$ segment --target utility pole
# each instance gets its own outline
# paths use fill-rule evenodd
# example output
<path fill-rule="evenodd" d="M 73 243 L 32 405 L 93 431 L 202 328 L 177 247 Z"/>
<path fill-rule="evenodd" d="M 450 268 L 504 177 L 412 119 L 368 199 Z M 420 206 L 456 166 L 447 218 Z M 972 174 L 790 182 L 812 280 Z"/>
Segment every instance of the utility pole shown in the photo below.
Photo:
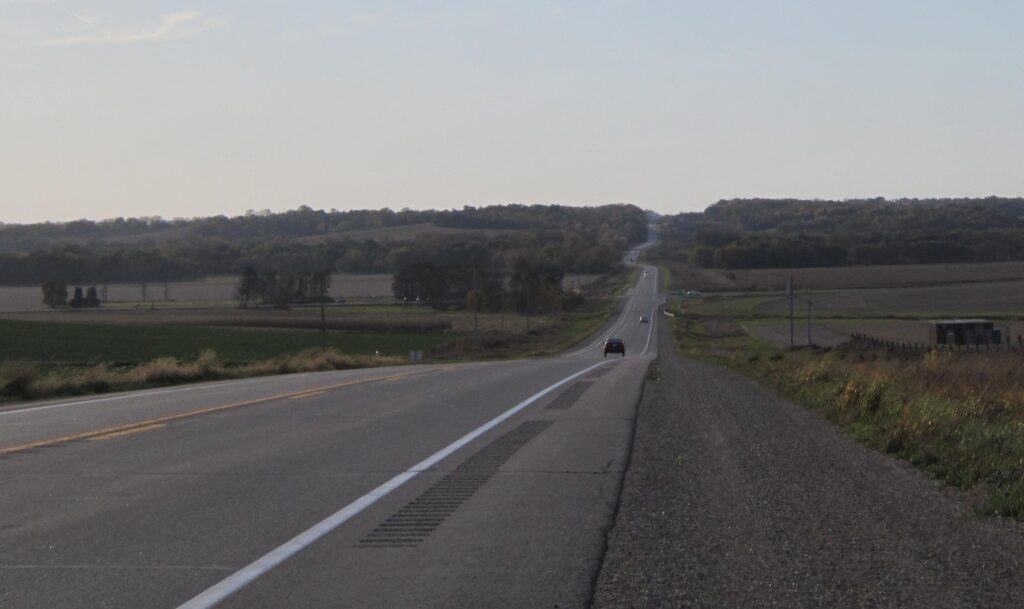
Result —
<path fill-rule="evenodd" d="M 324 297 L 320 297 L 320 329 L 322 345 L 326 349 L 327 346 L 326 333 L 325 306 Z"/>
<path fill-rule="evenodd" d="M 807 306 L 807 336 L 808 334 L 807 342 L 808 346 L 812 346 L 812 332 L 811 328 L 812 314 L 812 301 L 808 297 Z"/>
<path fill-rule="evenodd" d="M 526 284 L 526 332 L 529 332 L 529 284 Z"/>
<path fill-rule="evenodd" d="M 473 292 L 474 296 L 473 301 L 473 310 L 474 334 L 478 337 L 478 316 L 480 295 L 477 286 L 477 271 L 475 267 L 473 269 Z"/>
<path fill-rule="evenodd" d="M 320 304 L 320 330 L 322 346 L 326 351 L 327 346 L 325 309 L 325 302 L 327 294 L 327 288 L 328 276 L 326 272 L 321 272 L 319 277 L 317 277 L 318 284 L 317 288 Z"/>
<path fill-rule="evenodd" d="M 786 291 L 789 298 L 790 312 L 790 346 L 794 347 L 794 293 L 793 278 L 791 274 L 787 283 Z"/>

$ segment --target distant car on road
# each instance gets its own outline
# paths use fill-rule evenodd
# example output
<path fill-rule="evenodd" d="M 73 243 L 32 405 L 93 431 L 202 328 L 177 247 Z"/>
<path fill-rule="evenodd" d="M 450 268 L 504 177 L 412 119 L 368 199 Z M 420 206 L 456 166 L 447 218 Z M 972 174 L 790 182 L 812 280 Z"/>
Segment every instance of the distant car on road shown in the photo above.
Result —
<path fill-rule="evenodd" d="M 691 290 L 686 292 L 687 297 L 699 298 L 703 297 L 703 293 L 697 290 Z"/>
<path fill-rule="evenodd" d="M 640 323 L 649 323 L 649 318 L 646 316 L 640 316 Z"/>
<path fill-rule="evenodd" d="M 606 356 L 610 353 L 620 353 L 624 358 L 625 352 L 624 340 L 620 338 L 608 338 L 605 343 L 604 348 L 604 356 Z"/>

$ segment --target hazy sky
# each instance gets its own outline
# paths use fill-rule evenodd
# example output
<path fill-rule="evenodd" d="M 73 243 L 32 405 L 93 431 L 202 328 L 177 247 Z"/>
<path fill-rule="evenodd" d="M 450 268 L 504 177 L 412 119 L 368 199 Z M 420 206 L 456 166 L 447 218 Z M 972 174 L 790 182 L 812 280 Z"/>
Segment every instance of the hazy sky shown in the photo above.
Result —
<path fill-rule="evenodd" d="M 721 198 L 751 196 L 856 197 L 1023 195 L 1024 187 L 1024 3 L 988 1 L 767 1 L 387 2 L 25 0 L 0 0 L 0 222 L 157 215 L 168 217 L 242 213 L 247 209 L 452 207 L 511 202 L 589 204 L 627 201 L 663 212 L 701 209 Z"/>

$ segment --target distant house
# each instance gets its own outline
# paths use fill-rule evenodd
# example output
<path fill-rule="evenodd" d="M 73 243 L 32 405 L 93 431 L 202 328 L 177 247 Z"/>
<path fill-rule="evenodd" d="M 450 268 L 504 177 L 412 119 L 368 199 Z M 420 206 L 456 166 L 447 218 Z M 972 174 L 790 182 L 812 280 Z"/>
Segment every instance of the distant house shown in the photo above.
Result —
<path fill-rule="evenodd" d="M 1003 338 L 1001 330 L 993 327 L 993 321 L 981 319 L 955 319 L 953 320 L 938 320 L 930 322 L 931 326 L 931 337 L 935 344 L 942 345 L 966 345 L 997 344 L 1001 342 Z"/>

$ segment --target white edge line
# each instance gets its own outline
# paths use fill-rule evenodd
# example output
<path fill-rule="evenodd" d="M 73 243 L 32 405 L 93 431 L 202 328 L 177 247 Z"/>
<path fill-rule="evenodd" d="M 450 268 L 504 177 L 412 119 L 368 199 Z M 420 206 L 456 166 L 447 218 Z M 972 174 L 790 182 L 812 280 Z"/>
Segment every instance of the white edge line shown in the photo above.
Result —
<path fill-rule="evenodd" d="M 653 282 L 654 288 L 652 292 L 651 309 L 649 316 L 650 321 L 648 335 L 646 343 L 642 353 L 646 354 L 650 345 L 653 333 L 654 324 L 659 322 L 653 312 L 655 306 L 654 302 L 657 294 L 657 288 L 659 277 L 658 269 L 655 267 L 654 277 L 655 281 Z"/>
<path fill-rule="evenodd" d="M 630 316 L 629 311 L 632 307 L 627 305 L 623 310 L 615 324 L 610 328 L 599 336 L 592 342 L 583 347 L 568 353 L 568 355 L 573 355 L 586 352 L 597 347 L 608 337 L 616 335 L 617 331 L 627 320 Z M 637 268 L 646 269 L 645 265 L 635 265 Z M 639 289 L 639 283 L 635 288 Z M 656 284 L 655 286 L 655 294 L 656 292 Z M 644 352 L 647 352 L 645 347 Z"/>
<path fill-rule="evenodd" d="M 474 430 L 400 474 L 394 477 L 295 537 L 178 607 L 177 609 L 208 609 L 214 606 L 338 527 L 418 475 L 508 419 L 555 389 L 607 363 L 600 362 L 567 377 L 538 392 L 500 415 Z"/>

